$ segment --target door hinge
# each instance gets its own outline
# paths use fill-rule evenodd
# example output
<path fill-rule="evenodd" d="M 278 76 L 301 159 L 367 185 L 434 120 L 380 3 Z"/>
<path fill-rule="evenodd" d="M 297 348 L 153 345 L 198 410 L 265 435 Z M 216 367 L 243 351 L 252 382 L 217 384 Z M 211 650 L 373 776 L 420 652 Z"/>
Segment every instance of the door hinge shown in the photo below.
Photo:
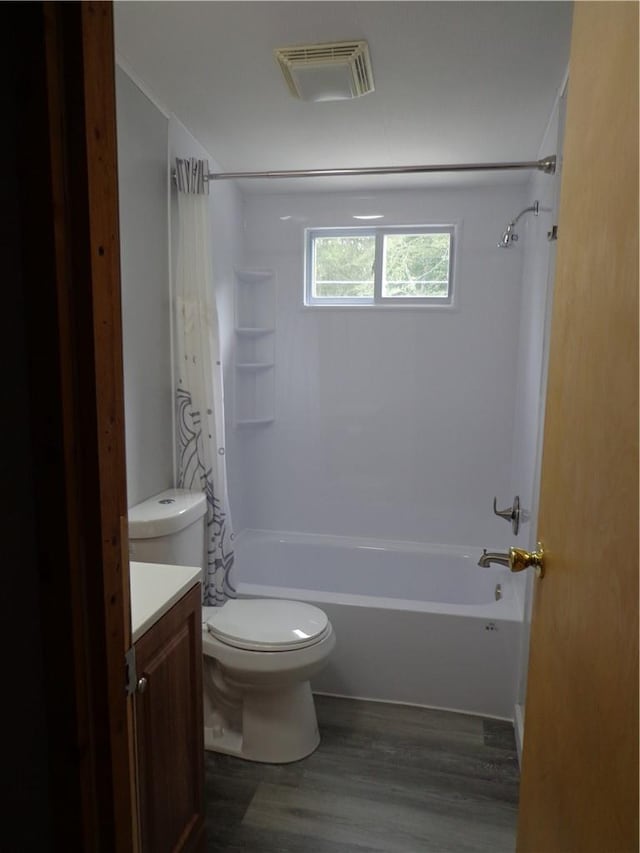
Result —
<path fill-rule="evenodd" d="M 135 647 L 133 646 L 128 649 L 125 655 L 125 691 L 127 696 L 133 695 L 136 691 L 137 687 L 136 657 L 135 652 Z"/>
<path fill-rule="evenodd" d="M 551 230 L 547 232 L 547 235 L 548 241 L 556 241 L 558 238 L 558 227 L 557 225 L 553 225 Z"/>

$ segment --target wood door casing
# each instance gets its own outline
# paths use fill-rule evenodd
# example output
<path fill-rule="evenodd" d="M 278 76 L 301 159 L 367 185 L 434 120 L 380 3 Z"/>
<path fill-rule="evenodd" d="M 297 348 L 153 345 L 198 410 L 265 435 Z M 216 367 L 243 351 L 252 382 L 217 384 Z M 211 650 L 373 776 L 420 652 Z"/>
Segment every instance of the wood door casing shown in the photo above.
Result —
<path fill-rule="evenodd" d="M 638 7 L 637 3 L 577 3 L 575 7 L 559 222 L 559 236 L 544 441 L 539 531 L 546 553 L 546 578 L 536 583 L 532 628 L 517 850 L 521 853 L 626 853 L 638 850 L 638 93 Z"/>
<path fill-rule="evenodd" d="M 35 522 L 33 540 L 40 598 L 42 659 L 45 682 L 43 713 L 46 718 L 51 847 L 60 850 L 128 853 L 137 847 L 132 701 L 124 692 L 124 656 L 130 637 L 128 562 L 123 524 L 127 514 L 121 336 L 113 31 L 111 2 L 4 4 L 3 12 L 13 19 L 4 26 L 18 50 L 15 58 L 19 96 L 10 120 L 17 127 L 19 191 L 10 208 L 19 221 L 22 258 L 19 286 L 23 295 L 29 412 L 21 412 L 22 428 L 30 432 L 31 458 L 24 462 L 36 472 L 32 489 Z"/>
<path fill-rule="evenodd" d="M 135 712 L 139 778 L 140 817 L 142 848 L 143 853 L 164 853 L 193 850 L 202 839 L 204 820 L 203 796 L 204 736 L 202 694 L 202 658 L 201 591 L 197 584 L 135 643 L 137 676 L 147 678 L 146 690 L 136 695 Z"/>
<path fill-rule="evenodd" d="M 107 679 L 103 688 L 109 712 L 115 817 L 114 830 L 116 850 L 138 850 L 138 841 L 133 705 L 130 697 L 122 698 L 122 656 L 131 644 L 131 623 L 124 414 L 124 382 L 120 272 L 119 209 L 118 191 L 113 6 L 111 2 L 82 2 L 78 24 L 82 42 L 81 67 L 76 67 L 79 57 L 70 54 L 65 57 L 67 72 L 78 73 L 81 83 L 85 122 L 82 159 L 86 165 L 87 205 L 89 213 L 82 234 L 91 272 L 91 324 L 86 332 L 93 340 L 93 359 L 78 367 L 79 373 L 85 373 L 88 387 L 94 386 L 97 454 L 95 473 L 100 485 L 99 500 L 93 509 L 96 527 L 101 531 L 92 545 L 100 554 L 106 570 L 96 591 L 96 609 L 104 613 L 105 630 L 104 649 Z"/>

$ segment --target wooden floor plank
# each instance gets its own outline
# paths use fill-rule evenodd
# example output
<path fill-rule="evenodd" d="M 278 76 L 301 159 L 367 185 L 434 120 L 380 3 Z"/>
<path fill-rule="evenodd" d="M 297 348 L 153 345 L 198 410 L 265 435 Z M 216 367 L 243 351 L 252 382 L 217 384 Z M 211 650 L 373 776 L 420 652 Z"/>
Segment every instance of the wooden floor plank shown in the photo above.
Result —
<path fill-rule="evenodd" d="M 516 749 L 513 725 L 504 721 L 492 720 L 483 720 L 484 744 L 490 746 L 505 750 L 513 754 Z"/>
<path fill-rule="evenodd" d="M 378 798 L 375 804 L 365 797 L 345 795 L 343 791 L 317 793 L 304 788 L 281 787 L 261 782 L 241 825 L 263 830 L 266 840 L 269 832 L 285 828 L 294 833 L 320 838 L 342 845 L 363 846 L 367 849 L 381 853 L 414 853 L 432 850 L 441 853 L 460 853 L 486 851 L 497 853 L 511 850 L 515 821 L 508 827 L 477 822 L 471 812 L 446 813 L 425 809 L 408 802 L 400 804 Z"/>
<path fill-rule="evenodd" d="M 514 849 L 518 786 L 518 771 L 513 729 L 508 723 L 441 711 L 321 696 L 315 698 L 322 740 L 317 752 L 303 761 L 287 765 L 261 765 L 207 752 L 207 809 L 208 853 L 361 853 L 483 853 L 510 853 Z"/>
<path fill-rule="evenodd" d="M 214 842 L 207 847 L 207 853 L 265 853 L 265 851 L 281 853 L 336 853 L 366 853 L 368 848 L 362 844 L 354 845 L 334 842 L 327 839 L 298 834 L 281 830 L 265 832 L 243 825 L 237 832 L 233 841 L 227 844 L 219 845 Z"/>

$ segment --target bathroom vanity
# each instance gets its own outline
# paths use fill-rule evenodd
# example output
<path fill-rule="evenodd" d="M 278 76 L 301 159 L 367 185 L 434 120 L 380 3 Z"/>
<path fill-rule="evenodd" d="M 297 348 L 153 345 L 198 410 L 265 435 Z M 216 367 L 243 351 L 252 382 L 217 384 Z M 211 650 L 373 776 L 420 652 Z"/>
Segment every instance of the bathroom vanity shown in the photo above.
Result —
<path fill-rule="evenodd" d="M 136 662 L 135 721 L 141 853 L 162 853 L 170 851 L 194 851 L 202 849 L 204 842 L 204 819 L 203 796 L 204 761 L 202 706 L 202 684 L 201 573 L 200 568 L 131 562 L 132 635 Z"/>

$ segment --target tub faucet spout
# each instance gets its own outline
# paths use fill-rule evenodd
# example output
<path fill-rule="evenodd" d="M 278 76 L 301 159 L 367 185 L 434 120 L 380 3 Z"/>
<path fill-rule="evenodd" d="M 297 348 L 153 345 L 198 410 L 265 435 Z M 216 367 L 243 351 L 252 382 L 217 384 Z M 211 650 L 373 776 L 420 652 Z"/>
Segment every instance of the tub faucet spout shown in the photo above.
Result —
<path fill-rule="evenodd" d="M 510 567 L 510 557 L 509 553 L 489 552 L 485 549 L 483 549 L 483 553 L 478 562 L 478 566 L 483 567 L 487 567 L 493 564 L 498 564 L 506 567 Z"/>

